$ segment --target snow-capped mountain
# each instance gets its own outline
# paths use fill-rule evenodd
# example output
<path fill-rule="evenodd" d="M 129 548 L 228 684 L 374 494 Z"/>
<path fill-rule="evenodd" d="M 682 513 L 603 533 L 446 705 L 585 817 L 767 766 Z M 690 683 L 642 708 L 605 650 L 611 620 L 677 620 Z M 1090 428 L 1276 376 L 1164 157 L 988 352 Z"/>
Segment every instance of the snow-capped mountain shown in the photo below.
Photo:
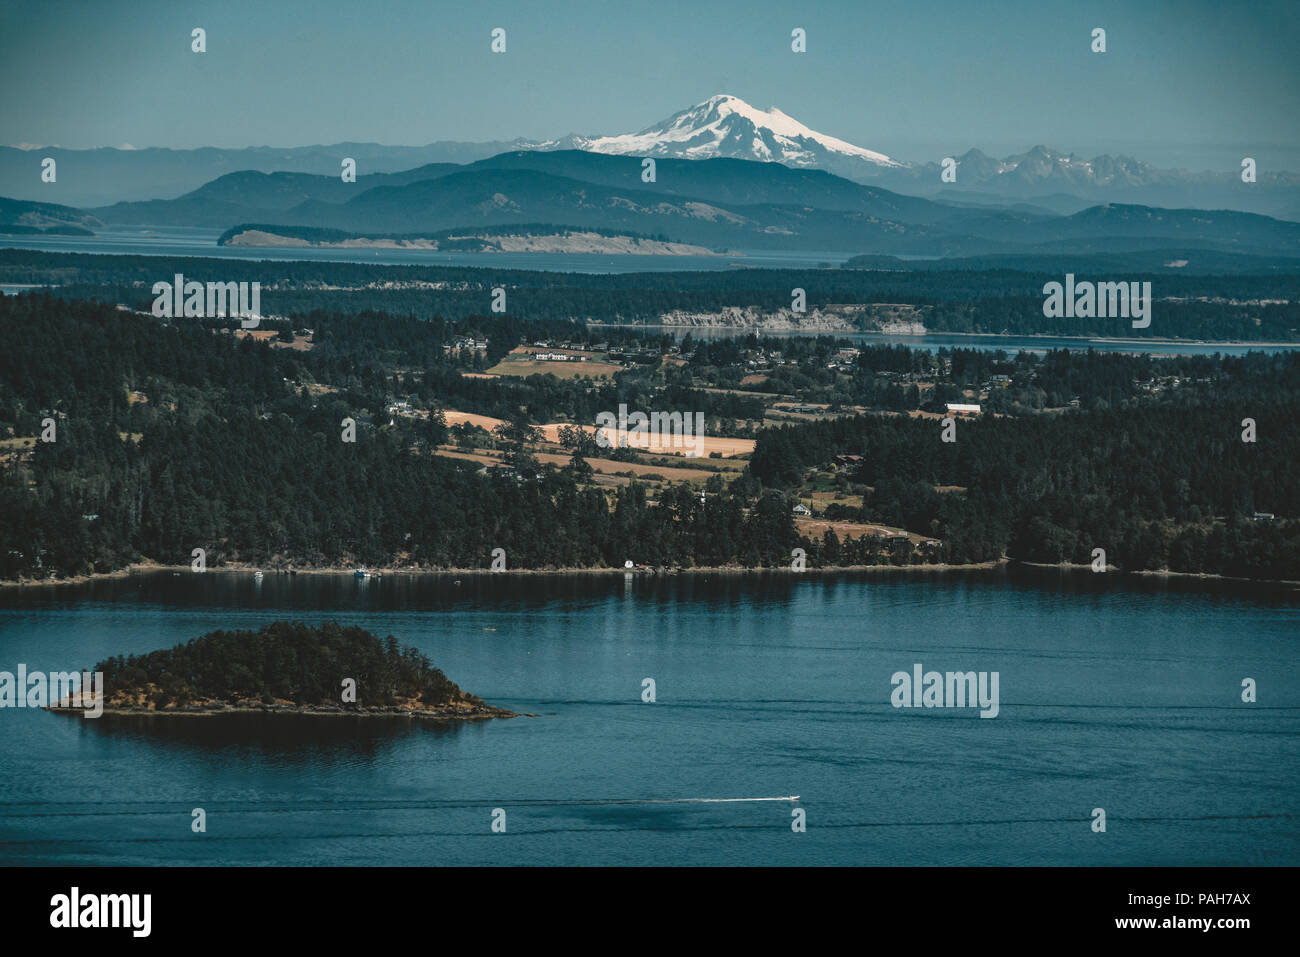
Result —
<path fill-rule="evenodd" d="M 1300 221 L 1300 173 L 1260 167 L 1257 183 L 1243 184 L 1236 164 L 1213 171 L 1164 170 L 1125 156 L 1098 155 L 1090 159 L 1039 145 L 1019 154 L 998 158 L 974 149 L 950 154 L 958 164 L 955 183 L 942 178 L 941 156 L 913 156 L 910 163 L 812 129 L 777 108 L 759 109 L 733 95 L 716 95 L 637 132 L 617 135 L 572 135 L 543 141 L 523 138 L 480 143 L 440 141 L 417 147 L 350 142 L 313 147 L 177 150 L 160 148 L 71 150 L 45 147 L 50 156 L 73 163 L 82 174 L 47 184 L 30 175 L 30 150 L 0 146 L 0 182 L 14 199 L 87 208 L 185 195 L 231 172 L 337 174 L 339 156 L 354 157 L 366 173 L 432 177 L 431 164 L 465 166 L 514 153 L 571 150 L 610 155 L 700 160 L 717 158 L 779 164 L 798 170 L 822 170 L 855 182 L 911 196 L 943 196 L 946 202 L 1009 204 L 1028 203 L 1067 214 L 1100 202 L 1177 208 L 1234 209 Z M 847 208 L 843 184 L 824 184 L 816 194 L 836 209 Z M 733 173 L 732 201 L 743 203 L 752 185 Z M 617 177 L 599 180 L 606 185 L 621 185 Z"/>
<path fill-rule="evenodd" d="M 593 137 L 573 135 L 535 146 L 539 149 L 577 149 L 603 153 L 690 159 L 730 158 L 779 163 L 796 168 L 816 168 L 858 179 L 872 179 L 887 170 L 903 170 L 907 165 L 882 154 L 811 129 L 774 107 L 764 111 L 735 96 L 719 94 L 636 133 Z"/>
<path fill-rule="evenodd" d="M 937 158 L 908 163 L 812 129 L 775 107 L 762 110 L 733 95 L 719 94 L 638 132 L 603 136 L 572 135 L 544 142 L 516 141 L 515 148 L 530 150 L 574 149 L 609 154 L 663 157 L 697 160 L 721 157 L 783 164 L 792 167 L 824 170 L 855 181 L 907 192 L 934 192 L 943 188 L 990 190 L 1012 196 L 1031 196 L 1051 192 L 1066 192 L 1095 199 L 1130 190 L 1198 186 L 1221 180 L 1226 184 L 1236 178 L 1235 172 L 1200 174 L 1158 169 L 1130 157 L 1102 155 L 1089 159 L 1041 146 L 999 160 L 974 149 L 956 156 L 958 173 L 955 185 L 944 187 Z"/>
<path fill-rule="evenodd" d="M 1091 160 L 1038 145 L 1024 153 L 996 160 L 974 149 L 957 158 L 958 180 L 974 184 L 984 184 L 994 181 L 1007 185 L 1038 189 L 1047 186 L 1064 189 L 1129 188 L 1176 181 L 1178 176 L 1129 157 L 1102 155 Z"/>

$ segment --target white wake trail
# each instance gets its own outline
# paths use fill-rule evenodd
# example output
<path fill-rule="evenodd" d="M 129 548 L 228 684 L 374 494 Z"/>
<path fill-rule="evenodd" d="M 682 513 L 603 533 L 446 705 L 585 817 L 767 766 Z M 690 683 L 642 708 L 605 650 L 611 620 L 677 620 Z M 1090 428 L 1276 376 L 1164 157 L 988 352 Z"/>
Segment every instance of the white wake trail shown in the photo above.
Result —
<path fill-rule="evenodd" d="M 799 794 L 790 796 L 774 797 L 711 798 L 652 799 L 639 802 L 628 801 L 624 803 L 666 804 L 677 803 L 740 803 L 763 802 L 791 802 L 799 800 Z"/>

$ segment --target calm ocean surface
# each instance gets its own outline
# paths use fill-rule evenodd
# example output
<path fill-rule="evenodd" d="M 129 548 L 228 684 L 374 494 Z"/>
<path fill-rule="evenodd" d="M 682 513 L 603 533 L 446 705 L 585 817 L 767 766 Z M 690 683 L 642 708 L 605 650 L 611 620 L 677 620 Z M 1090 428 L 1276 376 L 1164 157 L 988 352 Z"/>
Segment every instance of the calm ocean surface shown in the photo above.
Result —
<path fill-rule="evenodd" d="M 7 864 L 828 864 L 851 865 L 974 864 L 1300 864 L 1300 596 L 1269 588 L 1016 569 L 987 572 L 700 576 L 626 580 L 621 576 L 399 576 L 361 582 L 349 577 L 151 573 L 81 586 L 0 590 L 0 671 L 81 669 L 111 654 L 153 651 L 219 628 L 255 628 L 277 619 L 353 623 L 416 646 L 464 688 L 496 704 L 540 717 L 447 726 L 409 719 L 233 717 L 86 720 L 24 709 L 0 710 L 0 862 Z M 1000 715 L 989 721 L 972 709 L 893 709 L 890 676 L 919 662 L 927 669 L 1000 672 Z M 795 796 L 807 815 L 807 833 L 792 833 L 790 803 L 710 803 L 687 799 Z M 1088 822 L 1093 808 L 1106 809 L 1107 833 L 1093 833 Z M 191 810 L 207 811 L 207 834 L 191 833 Z M 1245 676 L 1258 682 L 1258 703 L 1240 701 Z M 658 702 L 641 703 L 644 677 L 655 678 Z M 507 832 L 491 832 L 491 812 L 506 810 Z"/>

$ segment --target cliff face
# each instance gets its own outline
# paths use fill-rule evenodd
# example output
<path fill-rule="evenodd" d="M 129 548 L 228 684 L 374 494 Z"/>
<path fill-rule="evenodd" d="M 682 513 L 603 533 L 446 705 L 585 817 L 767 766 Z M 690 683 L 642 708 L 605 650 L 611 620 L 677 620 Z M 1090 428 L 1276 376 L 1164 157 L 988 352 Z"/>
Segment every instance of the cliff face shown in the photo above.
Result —
<path fill-rule="evenodd" d="M 797 331 L 821 333 L 876 332 L 884 334 L 918 336 L 927 334 L 924 319 L 930 307 L 905 304 L 832 304 L 822 307 L 815 307 L 799 314 L 790 309 L 764 310 L 758 307 L 727 307 L 715 312 L 692 312 L 677 310 L 662 314 L 659 321 L 662 325 L 708 328 L 731 328 L 757 332 Z"/>

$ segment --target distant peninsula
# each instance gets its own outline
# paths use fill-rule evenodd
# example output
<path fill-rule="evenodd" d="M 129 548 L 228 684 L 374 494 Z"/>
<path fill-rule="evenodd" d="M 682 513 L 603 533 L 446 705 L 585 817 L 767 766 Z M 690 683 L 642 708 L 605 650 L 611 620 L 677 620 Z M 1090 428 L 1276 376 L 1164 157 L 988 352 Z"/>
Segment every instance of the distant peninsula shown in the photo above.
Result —
<path fill-rule="evenodd" d="M 548 253 L 622 255 L 710 256 L 723 254 L 703 246 L 673 241 L 663 236 L 650 236 L 601 228 L 557 226 L 546 224 L 465 228 L 415 233 L 360 233 L 330 228 L 244 224 L 227 229 L 218 239 L 219 246 L 405 249 L 447 252 L 490 253 Z"/>
<path fill-rule="evenodd" d="M 199 715 L 252 712 L 329 715 L 396 715 L 443 719 L 474 719 L 516 716 L 462 690 L 414 647 L 401 647 L 392 635 L 383 639 L 358 627 L 343 627 L 333 622 L 314 627 L 298 622 L 277 621 L 259 630 L 215 631 L 168 649 L 138 655 L 110 657 L 96 665 L 94 670 L 103 674 L 104 714 Z M 82 711 L 65 700 L 49 709 L 69 713 Z"/>

